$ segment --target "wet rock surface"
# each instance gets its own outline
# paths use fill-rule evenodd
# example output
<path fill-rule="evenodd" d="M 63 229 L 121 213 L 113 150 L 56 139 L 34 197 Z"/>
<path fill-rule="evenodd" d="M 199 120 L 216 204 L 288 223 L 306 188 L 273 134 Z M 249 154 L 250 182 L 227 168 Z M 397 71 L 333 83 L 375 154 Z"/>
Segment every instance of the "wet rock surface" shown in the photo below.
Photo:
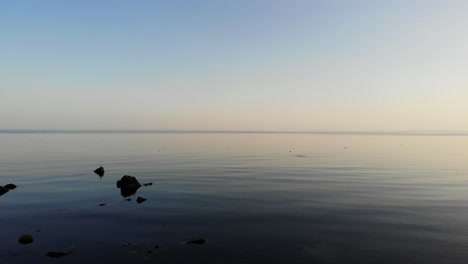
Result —
<path fill-rule="evenodd" d="M 29 234 L 25 234 L 21 236 L 18 240 L 19 243 L 24 244 L 29 244 L 33 242 L 34 240 L 33 236 Z"/>

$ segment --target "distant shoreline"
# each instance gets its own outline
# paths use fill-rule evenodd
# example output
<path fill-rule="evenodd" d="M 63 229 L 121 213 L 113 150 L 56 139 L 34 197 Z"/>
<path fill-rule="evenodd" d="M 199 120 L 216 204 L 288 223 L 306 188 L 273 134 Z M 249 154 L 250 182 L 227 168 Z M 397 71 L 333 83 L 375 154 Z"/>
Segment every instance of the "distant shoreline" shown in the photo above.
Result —
<path fill-rule="evenodd" d="M 408 136 L 468 136 L 468 131 L 409 131 L 275 131 L 261 130 L 257 131 L 243 130 L 48 130 L 36 129 L 38 130 L 30 129 L 0 129 L 0 134 L 308 134 L 331 135 L 364 135 Z"/>

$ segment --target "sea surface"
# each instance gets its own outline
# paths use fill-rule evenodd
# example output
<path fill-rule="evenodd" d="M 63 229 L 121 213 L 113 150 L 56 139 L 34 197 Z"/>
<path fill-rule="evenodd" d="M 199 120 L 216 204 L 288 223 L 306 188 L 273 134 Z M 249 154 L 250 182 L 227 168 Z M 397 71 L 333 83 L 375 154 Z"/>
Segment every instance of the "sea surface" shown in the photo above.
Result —
<path fill-rule="evenodd" d="M 39 132 L 3 131 L 0 135 L 0 185 L 13 183 L 19 186 L 0 197 L 0 263 L 309 263 L 468 263 L 468 138 L 467 134 L 343 133 L 293 133 L 149 132 Z M 122 196 L 115 183 L 124 175 L 135 176 L 140 183 L 154 183 L 140 188 L 129 202 Z M 35 241 L 27 246 L 17 242 L 22 234 L 31 234 Z M 72 252 L 60 258 L 50 258 L 45 254 L 51 251 Z M 102 165 L 106 174 L 101 178 L 92 171 Z M 206 244 L 185 244 L 193 239 L 205 239 Z M 136 197 L 147 198 L 145 202 L 137 204 Z"/>

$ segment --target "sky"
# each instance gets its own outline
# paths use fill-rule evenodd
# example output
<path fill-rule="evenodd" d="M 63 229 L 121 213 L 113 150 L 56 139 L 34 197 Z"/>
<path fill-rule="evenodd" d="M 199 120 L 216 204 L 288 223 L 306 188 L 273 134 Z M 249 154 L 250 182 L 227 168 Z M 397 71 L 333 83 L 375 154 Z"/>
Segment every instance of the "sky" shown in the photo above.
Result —
<path fill-rule="evenodd" d="M 51 0 L 0 0 L 0 129 L 60 129 L 97 130 L 101 129 L 198 130 L 358 131 L 393 130 L 468 130 L 468 1 L 368 0 L 287 1 L 283 0 L 164 0 L 157 1 L 89 0 L 76 1 Z"/>

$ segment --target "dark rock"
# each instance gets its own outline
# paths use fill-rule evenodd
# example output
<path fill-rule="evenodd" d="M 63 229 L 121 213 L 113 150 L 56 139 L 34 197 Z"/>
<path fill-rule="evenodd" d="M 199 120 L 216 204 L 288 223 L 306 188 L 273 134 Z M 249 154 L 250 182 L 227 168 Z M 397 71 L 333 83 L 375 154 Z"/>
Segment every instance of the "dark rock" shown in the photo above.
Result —
<path fill-rule="evenodd" d="M 143 186 L 150 186 L 154 184 L 152 183 L 147 183 L 143 184 Z"/>
<path fill-rule="evenodd" d="M 138 197 L 136 200 L 138 204 L 140 204 L 145 201 L 148 200 L 142 197 Z"/>
<path fill-rule="evenodd" d="M 160 246 L 156 245 L 155 244 L 154 249 L 159 249 L 159 247 Z"/>
<path fill-rule="evenodd" d="M 19 243 L 24 244 L 29 244 L 33 242 L 34 240 L 32 235 L 28 234 L 25 234 L 21 236 L 18 240 Z"/>
<path fill-rule="evenodd" d="M 133 200 L 131 198 L 127 198 L 123 200 L 129 201 Z"/>
<path fill-rule="evenodd" d="M 0 196 L 8 192 L 9 190 L 9 189 L 2 186 L 0 186 Z"/>
<path fill-rule="evenodd" d="M 94 169 L 94 173 L 95 173 L 101 177 L 104 175 L 105 171 L 103 167 L 102 166 L 100 167 L 95 170 Z"/>
<path fill-rule="evenodd" d="M 195 240 L 187 241 L 186 244 L 205 244 L 206 242 L 206 240 L 204 239 L 197 239 Z"/>
<path fill-rule="evenodd" d="M 117 186 L 118 188 L 127 187 L 125 186 L 130 187 L 128 186 L 132 187 L 134 186 L 141 187 L 141 185 L 136 178 L 137 177 L 126 175 L 121 178 L 122 179 L 117 181 Z"/>
<path fill-rule="evenodd" d="M 124 198 L 125 197 L 135 194 L 139 187 L 140 189 L 141 185 L 135 177 L 127 175 L 126 175 L 116 182 L 117 187 L 121 189 L 121 194 Z"/>
<path fill-rule="evenodd" d="M 16 188 L 17 186 L 14 184 L 10 184 L 12 183 L 5 185 L 4 188 L 6 188 L 10 190 L 12 190 Z"/>
<path fill-rule="evenodd" d="M 65 256 L 71 254 L 71 251 L 64 252 L 60 251 L 51 251 L 46 254 L 48 257 L 57 258 Z"/>
<path fill-rule="evenodd" d="M 98 205 L 100 206 L 106 206 L 108 204 L 103 203 L 101 204 Z"/>

